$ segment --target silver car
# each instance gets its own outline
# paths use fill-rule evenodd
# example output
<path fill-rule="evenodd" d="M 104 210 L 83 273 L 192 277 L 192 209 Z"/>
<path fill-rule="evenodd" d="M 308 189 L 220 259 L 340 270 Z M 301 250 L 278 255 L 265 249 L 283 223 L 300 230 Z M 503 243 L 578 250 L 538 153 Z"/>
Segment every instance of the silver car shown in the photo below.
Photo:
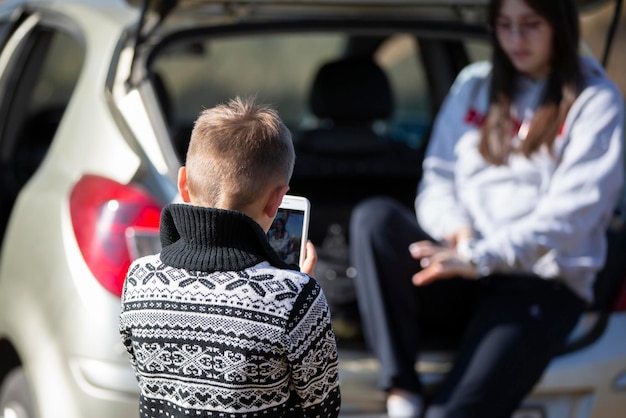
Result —
<path fill-rule="evenodd" d="M 312 205 L 310 236 L 320 255 L 316 276 L 329 297 L 342 353 L 343 416 L 384 411 L 379 394 L 368 379 L 377 367 L 359 336 L 358 317 L 352 285 L 355 273 L 347 260 L 347 227 L 351 209 L 361 198 L 385 193 L 411 205 L 421 173 L 420 165 L 433 117 L 458 71 L 470 62 L 489 57 L 484 19 L 485 0 L 303 0 L 99 0 L 65 1 L 0 1 L 0 311 L 0 418 L 129 418 L 138 416 L 138 386 L 118 333 L 121 289 L 128 264 L 136 257 L 159 251 L 158 228 L 161 207 L 176 199 L 175 175 L 184 158 L 192 124 L 199 111 L 237 95 L 256 95 L 260 101 L 274 104 L 293 133 L 298 157 L 290 193 L 308 196 Z M 625 233 L 618 223 L 610 233 L 612 258 L 597 287 L 598 302 L 584 320 L 563 355 L 556 359 L 520 413 L 525 417 L 619 417 L 626 408 L 626 284 Z M 434 343 L 432 352 L 420 359 L 417 366 L 429 374 L 434 386 L 445 371 L 448 353 Z"/>

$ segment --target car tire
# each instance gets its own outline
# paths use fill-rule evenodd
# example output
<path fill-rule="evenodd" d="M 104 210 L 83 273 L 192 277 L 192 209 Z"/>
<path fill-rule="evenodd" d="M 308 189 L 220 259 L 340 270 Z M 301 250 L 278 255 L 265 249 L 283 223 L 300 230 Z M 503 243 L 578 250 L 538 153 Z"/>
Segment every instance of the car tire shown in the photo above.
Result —
<path fill-rule="evenodd" d="M 8 373 L 0 388 L 0 418 L 35 418 L 33 399 L 26 376 L 22 367 L 16 367 Z"/>

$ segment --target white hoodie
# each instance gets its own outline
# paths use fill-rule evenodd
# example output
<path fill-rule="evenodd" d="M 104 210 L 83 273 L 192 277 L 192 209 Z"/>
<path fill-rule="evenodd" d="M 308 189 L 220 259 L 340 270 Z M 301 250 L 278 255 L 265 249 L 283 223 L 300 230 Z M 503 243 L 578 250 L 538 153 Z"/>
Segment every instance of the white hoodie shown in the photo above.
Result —
<path fill-rule="evenodd" d="M 594 59 L 583 58 L 581 64 L 586 87 L 575 101 L 555 142 L 552 156 L 545 147 L 528 159 L 520 154 L 513 154 L 506 165 L 496 166 L 486 163 L 478 151 L 479 127 L 487 111 L 491 64 L 486 62 L 471 64 L 460 73 L 443 105 L 437 118 L 424 162 L 424 173 L 415 203 L 420 226 L 435 239 L 440 239 L 463 225 L 472 225 L 478 240 L 474 250 L 479 259 L 480 272 L 484 274 L 514 270 L 532 272 L 546 278 L 561 278 L 585 300 L 592 301 L 592 287 L 596 274 L 603 267 L 607 250 L 605 233 L 622 191 L 624 170 L 623 153 L 624 105 L 622 95 Z M 531 117 L 539 101 L 545 82 L 521 78 L 514 104 L 521 122 Z"/>

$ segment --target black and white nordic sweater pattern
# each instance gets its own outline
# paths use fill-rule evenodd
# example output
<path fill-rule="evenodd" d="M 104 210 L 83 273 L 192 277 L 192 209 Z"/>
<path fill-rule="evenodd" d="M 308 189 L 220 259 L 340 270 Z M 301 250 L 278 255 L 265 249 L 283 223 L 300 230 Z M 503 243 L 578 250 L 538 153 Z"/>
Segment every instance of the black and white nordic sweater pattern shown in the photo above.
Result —
<path fill-rule="evenodd" d="M 337 350 L 325 296 L 315 280 L 286 266 L 271 248 L 261 228 L 254 220 L 239 212 L 204 208 L 174 203 L 164 209 L 161 219 L 162 253 L 136 260 L 129 269 L 123 293 L 120 331 L 140 385 L 140 414 L 141 418 L 180 417 L 228 417 L 232 418 L 279 417 L 337 417 L 340 406 Z"/>

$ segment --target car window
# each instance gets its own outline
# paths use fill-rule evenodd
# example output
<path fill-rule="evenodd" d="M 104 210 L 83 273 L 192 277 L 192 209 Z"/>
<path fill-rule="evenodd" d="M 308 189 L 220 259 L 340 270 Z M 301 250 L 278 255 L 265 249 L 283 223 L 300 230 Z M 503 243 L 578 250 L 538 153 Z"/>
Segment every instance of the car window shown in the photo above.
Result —
<path fill-rule="evenodd" d="M 17 194 L 21 188 L 34 173 L 43 160 L 54 136 L 79 76 L 85 53 L 83 44 L 65 32 L 43 27 L 36 27 L 22 41 L 24 46 L 16 49 L 6 74 L 3 74 L 6 92 L 3 97 L 0 116 L 3 120 L 0 136 L 0 164 L 2 187 L 2 200 L 0 218 L 0 226 L 4 227 Z"/>
<path fill-rule="evenodd" d="M 82 44 L 69 35 L 63 32 L 54 32 L 51 37 L 48 50 L 41 67 L 41 71 L 34 87 L 28 113 L 33 114 L 48 108 L 64 108 L 69 101 L 79 76 L 83 61 L 85 52 Z"/>
<path fill-rule="evenodd" d="M 418 44 L 414 36 L 406 34 L 401 34 L 391 37 L 385 41 L 377 51 L 375 57 L 377 62 L 385 71 L 391 84 L 394 97 L 394 111 L 388 126 L 389 131 L 388 136 L 392 139 L 406 144 L 416 149 L 421 146 L 431 120 L 432 113 L 426 81 L 425 69 L 420 65 Z"/>
<path fill-rule="evenodd" d="M 235 96 L 257 95 L 259 101 L 275 105 L 288 126 L 294 130 L 311 123 L 307 105 L 308 91 L 316 70 L 322 63 L 341 54 L 345 42 L 341 35 L 316 35 L 276 35 L 228 38 L 215 38 L 200 44 L 195 53 L 182 53 L 175 51 L 164 55 L 156 62 L 155 69 L 163 78 L 174 104 L 178 119 L 184 122 L 193 121 L 201 110 Z"/>
<path fill-rule="evenodd" d="M 10 22 L 5 20 L 0 20 L 0 45 L 4 45 L 5 42 L 10 32 L 12 26 Z"/>
<path fill-rule="evenodd" d="M 8 117 L 2 138 L 2 162 L 12 162 L 12 170 L 17 184 L 22 185 L 39 165 L 54 135 L 78 78 L 84 55 L 83 45 L 68 34 L 56 30 L 40 28 L 35 30 L 29 39 L 30 47 L 23 50 L 25 57 L 10 71 L 14 72 L 15 81 L 10 97 L 10 103 L 5 103 L 8 108 Z"/>
<path fill-rule="evenodd" d="M 491 48 L 487 42 L 470 39 L 468 39 L 465 43 L 466 50 L 472 62 L 478 61 L 489 60 L 491 57 Z"/>
<path fill-rule="evenodd" d="M 188 138 L 190 124 L 201 110 L 235 96 L 257 95 L 259 101 L 274 104 L 285 122 L 295 135 L 300 131 L 314 128 L 319 122 L 311 110 L 310 98 L 313 81 L 318 71 L 325 63 L 342 58 L 346 54 L 349 38 L 345 33 L 298 33 L 214 38 L 190 48 L 174 47 L 156 59 L 154 69 L 162 80 L 176 114 L 176 118 L 183 127 L 182 141 Z M 391 36 L 380 45 L 373 58 L 383 69 L 392 87 L 394 100 L 393 114 L 387 121 L 380 121 L 374 128 L 389 133 L 388 137 L 416 148 L 430 120 L 430 112 L 424 72 L 421 66 L 415 40 L 412 36 L 400 34 Z"/>

